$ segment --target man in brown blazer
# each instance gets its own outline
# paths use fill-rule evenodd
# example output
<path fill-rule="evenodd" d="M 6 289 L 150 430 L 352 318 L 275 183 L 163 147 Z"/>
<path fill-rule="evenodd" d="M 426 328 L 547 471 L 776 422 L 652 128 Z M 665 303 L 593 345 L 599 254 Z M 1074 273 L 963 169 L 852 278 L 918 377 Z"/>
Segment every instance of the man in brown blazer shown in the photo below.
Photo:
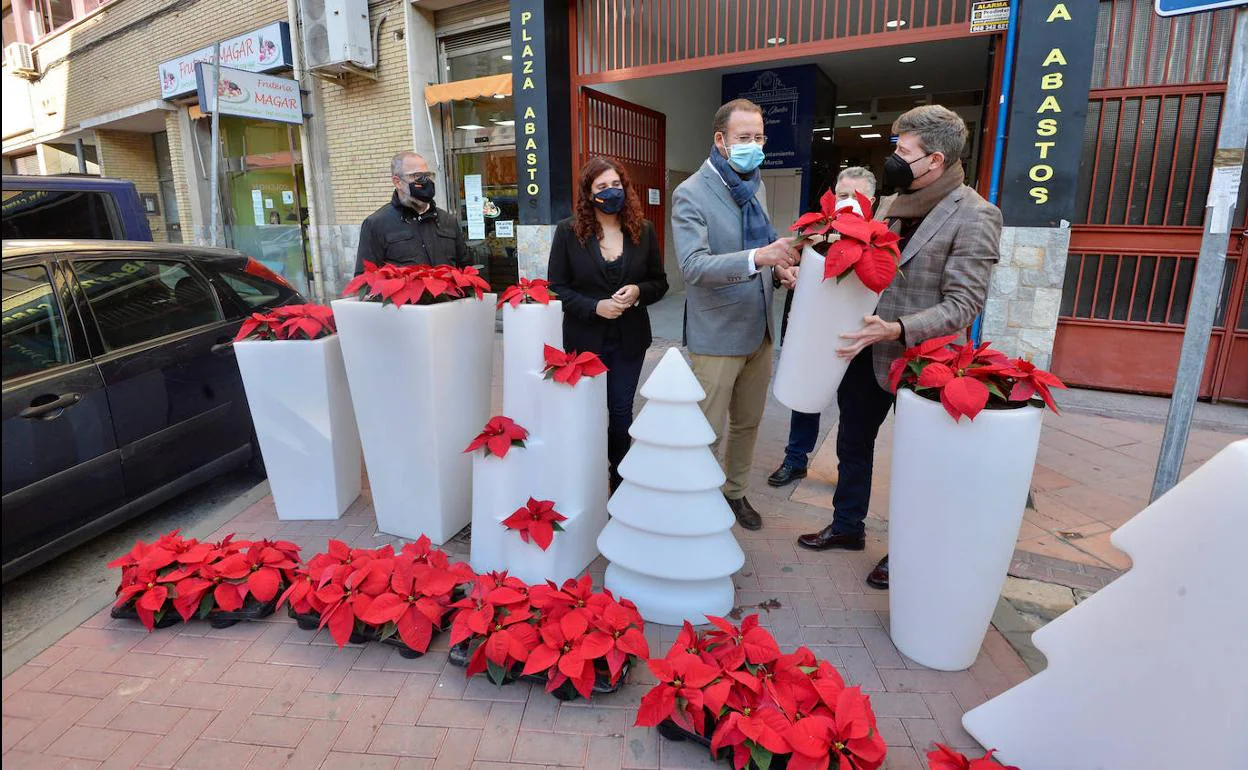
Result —
<path fill-rule="evenodd" d="M 889 366 L 907 348 L 930 338 L 963 332 L 983 309 L 993 265 L 998 261 L 1002 220 L 1000 211 L 964 183 L 964 173 L 960 160 L 968 133 L 962 117 L 940 105 L 925 105 L 906 112 L 893 124 L 893 132 L 899 136 L 895 153 L 885 162 L 884 181 L 900 193 L 880 203 L 891 229 L 901 235 L 900 271 L 881 297 L 875 315 L 865 317 L 861 331 L 842 335 L 846 343 L 835 354 L 851 361 L 837 394 L 840 416 L 836 443 L 840 477 L 835 491 L 833 522 L 819 532 L 800 536 L 797 544 L 810 550 L 864 550 L 864 527 L 870 498 L 875 440 L 895 398 L 885 387 Z M 878 588 L 888 588 L 888 563 L 886 555 L 868 577 L 867 583 Z"/>

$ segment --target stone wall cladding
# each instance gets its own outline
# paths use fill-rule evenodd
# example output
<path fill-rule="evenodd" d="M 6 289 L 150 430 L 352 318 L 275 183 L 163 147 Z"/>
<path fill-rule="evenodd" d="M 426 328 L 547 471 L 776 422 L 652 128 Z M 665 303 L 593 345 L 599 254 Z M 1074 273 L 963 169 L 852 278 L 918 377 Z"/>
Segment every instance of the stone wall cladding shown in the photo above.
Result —
<path fill-rule="evenodd" d="M 983 337 L 1007 354 L 1028 358 L 1041 368 L 1048 368 L 1051 360 L 1062 294 L 1070 236 L 1070 228 L 1037 228 L 1003 227 L 1001 239 L 1001 258 L 994 271 L 984 314 Z"/>
<path fill-rule="evenodd" d="M 159 197 L 159 187 L 152 134 L 124 131 L 96 130 L 96 139 L 101 172 L 103 176 L 133 181 L 138 192 L 155 194 Z M 159 215 L 148 215 L 148 222 L 155 241 L 167 241 L 167 235 L 163 217 Z"/>

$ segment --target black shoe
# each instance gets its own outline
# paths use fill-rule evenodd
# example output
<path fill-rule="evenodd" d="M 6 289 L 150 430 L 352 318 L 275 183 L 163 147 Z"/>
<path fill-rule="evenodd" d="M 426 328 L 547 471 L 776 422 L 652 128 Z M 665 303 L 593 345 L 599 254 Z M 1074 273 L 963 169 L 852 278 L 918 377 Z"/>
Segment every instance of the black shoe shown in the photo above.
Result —
<path fill-rule="evenodd" d="M 748 530 L 758 530 L 762 528 L 762 519 L 760 514 L 756 511 L 745 497 L 734 499 L 725 498 L 727 501 L 741 527 Z"/>
<path fill-rule="evenodd" d="M 809 550 L 820 551 L 832 549 L 838 549 L 854 551 L 861 551 L 865 549 L 865 537 L 861 535 L 836 534 L 833 530 L 833 525 L 829 525 L 817 533 L 800 535 L 797 541 L 798 545 Z"/>
<path fill-rule="evenodd" d="M 768 484 L 773 487 L 782 487 L 792 482 L 805 478 L 808 472 L 806 468 L 796 468 L 785 463 L 769 476 L 767 480 Z"/>
<path fill-rule="evenodd" d="M 889 589 L 889 561 L 886 554 L 871 572 L 866 579 L 866 583 L 871 587 L 883 590 Z"/>

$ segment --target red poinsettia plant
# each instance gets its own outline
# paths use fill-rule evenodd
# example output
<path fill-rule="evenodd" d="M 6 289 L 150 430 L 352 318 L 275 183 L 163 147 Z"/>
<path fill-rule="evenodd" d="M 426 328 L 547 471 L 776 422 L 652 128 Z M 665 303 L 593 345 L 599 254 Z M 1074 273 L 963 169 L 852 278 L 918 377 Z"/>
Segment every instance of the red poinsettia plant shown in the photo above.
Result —
<path fill-rule="evenodd" d="M 891 364 L 888 383 L 894 393 L 899 387 L 908 387 L 920 395 L 939 400 L 951 417 L 957 422 L 963 415 L 972 420 L 985 408 L 994 409 L 1009 408 L 1032 404 L 1059 412 L 1050 390 L 1067 387 L 1059 378 L 1023 359 L 1009 357 L 984 342 L 977 346 L 971 342 L 957 344 L 958 334 L 928 340 L 908 349 Z"/>
<path fill-rule="evenodd" d="M 595 591 L 590 576 L 568 580 L 560 587 L 550 580 L 544 585 L 530 586 L 504 572 L 478 576 L 471 595 L 456 605 L 461 608 L 453 621 L 451 643 L 467 646 L 467 675 L 486 672 L 491 680 L 500 685 L 520 677 L 533 677 L 544 682 L 546 690 L 565 700 L 578 695 L 590 699 L 596 685 L 614 689 L 632 665 L 648 656 L 649 648 L 644 636 L 644 622 L 633 603 L 615 597 L 608 591 Z"/>
<path fill-rule="evenodd" d="M 568 519 L 554 510 L 554 501 L 539 501 L 530 497 L 525 506 L 518 509 L 510 516 L 501 522 L 503 527 L 516 531 L 524 542 L 533 542 L 543 551 L 547 550 L 553 541 L 554 533 L 563 531 L 561 523 Z"/>
<path fill-rule="evenodd" d="M 513 446 L 524 447 L 525 441 L 528 437 L 528 431 L 524 428 L 505 416 L 495 416 L 488 421 L 484 429 L 469 445 L 463 452 L 468 453 L 483 448 L 486 456 L 494 455 L 503 458 Z"/>
<path fill-rule="evenodd" d="M 233 533 L 217 543 L 202 543 L 192 538 L 183 538 L 177 529 L 149 544 L 138 540 L 131 551 L 107 564 L 122 571 L 114 613 L 132 610 L 149 631 L 166 622 L 170 609 L 185 622 L 195 617 L 206 618 L 216 612 L 236 613 L 251 601 L 254 606 L 273 602 L 281 591 L 295 579 L 300 560 L 298 546 L 288 542 L 233 540 Z"/>
<path fill-rule="evenodd" d="M 873 219 L 871 201 L 860 193 L 856 193 L 857 210 L 843 201 L 838 201 L 833 191 L 828 189 L 820 199 L 820 211 L 805 214 L 790 228 L 799 234 L 794 240 L 797 247 L 809 241 L 815 250 L 826 258 L 824 269 L 824 279 L 835 278 L 839 281 L 844 279 L 852 272 L 873 292 L 880 293 L 891 283 L 897 272 L 900 258 L 899 235 L 891 231 L 885 222 Z"/>
<path fill-rule="evenodd" d="M 522 304 L 549 304 L 551 300 L 557 296 L 550 290 L 548 282 L 543 279 L 530 279 L 520 278 L 518 283 L 507 288 L 501 295 L 497 305 L 500 309 L 505 305 L 509 304 L 514 308 Z"/>
<path fill-rule="evenodd" d="M 995 750 L 989 750 L 980 758 L 972 760 L 963 754 L 952 749 L 942 744 L 937 743 L 932 751 L 928 752 L 927 757 L 930 770 L 1020 770 L 1015 766 L 1008 766 L 1002 764 L 992 756 Z"/>
<path fill-rule="evenodd" d="M 314 304 L 299 304 L 279 307 L 267 312 L 257 312 L 250 315 L 243 323 L 234 341 L 253 340 L 315 340 L 335 334 L 336 330 L 332 309 L 326 306 Z"/>
<path fill-rule="evenodd" d="M 365 261 L 365 272 L 349 281 L 342 296 L 355 296 L 362 301 L 377 301 L 386 304 L 402 305 L 431 304 L 463 298 L 472 293 L 480 300 L 490 287 L 474 267 L 458 268 L 445 265 L 436 266 L 420 265 L 376 265 Z"/>
<path fill-rule="evenodd" d="M 443 628 L 462 586 L 472 581 L 473 573 L 466 564 L 452 562 L 447 554 L 433 547 L 427 537 L 423 536 L 415 542 L 406 544 L 397 554 L 390 545 L 375 549 L 352 549 L 340 540 L 329 540 L 327 551 L 313 557 L 280 599 L 279 606 L 288 604 L 295 615 L 316 617 L 319 628 L 328 627 L 332 638 L 341 647 L 351 640 L 353 636 L 386 640 L 396 637 L 413 653 L 422 654 L 427 651 L 435 633 Z"/>
<path fill-rule="evenodd" d="M 738 627 L 722 618 L 708 617 L 714 628 L 698 634 L 687 622 L 665 658 L 649 660 L 649 667 L 660 682 L 642 698 L 636 722 L 638 726 L 670 725 L 708 739 L 713 757 L 730 758 L 737 770 L 764 770 L 780 759 L 791 770 L 874 770 L 882 765 L 887 751 L 867 696 L 857 687 L 847 687 L 836 669 L 804 647 L 784 655 L 772 635 L 758 624 L 758 615 L 750 615 Z"/>
<path fill-rule="evenodd" d="M 596 354 L 589 352 L 563 351 L 549 345 L 544 345 L 544 377 L 574 387 L 582 377 L 595 377 L 608 371 L 607 367 Z"/>

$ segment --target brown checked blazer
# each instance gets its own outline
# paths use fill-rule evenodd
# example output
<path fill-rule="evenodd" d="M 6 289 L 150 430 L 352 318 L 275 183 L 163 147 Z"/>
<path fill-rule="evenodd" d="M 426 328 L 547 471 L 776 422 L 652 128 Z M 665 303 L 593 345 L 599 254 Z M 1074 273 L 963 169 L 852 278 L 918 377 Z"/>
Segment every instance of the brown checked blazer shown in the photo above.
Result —
<path fill-rule="evenodd" d="M 924 219 L 902 253 L 899 272 L 880 298 L 876 314 L 887 321 L 902 321 L 904 340 L 873 344 L 873 367 L 878 383 L 885 388 L 890 365 L 908 347 L 934 337 L 964 332 L 984 307 L 993 266 L 999 258 L 1002 217 L 999 209 L 986 201 L 970 187 L 963 185 L 942 199 Z M 879 216 L 887 217 L 892 198 L 881 201 Z"/>

